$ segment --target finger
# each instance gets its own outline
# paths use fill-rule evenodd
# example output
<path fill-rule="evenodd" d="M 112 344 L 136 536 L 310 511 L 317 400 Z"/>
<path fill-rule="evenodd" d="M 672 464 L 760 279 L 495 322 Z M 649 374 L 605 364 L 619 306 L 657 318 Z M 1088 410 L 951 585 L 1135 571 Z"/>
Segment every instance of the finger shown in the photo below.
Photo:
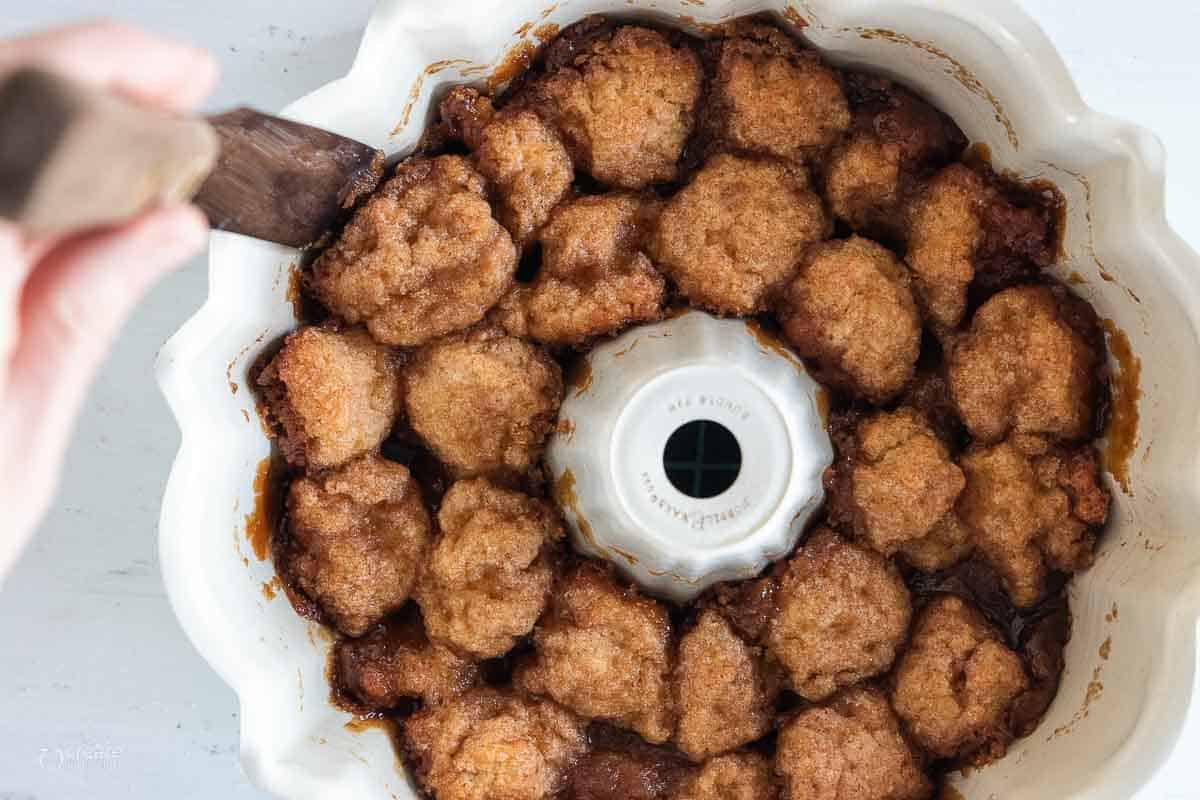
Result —
<path fill-rule="evenodd" d="M 3 392 L 9 361 L 16 343 L 17 323 L 17 310 L 23 285 L 29 270 L 59 243 L 63 241 L 63 236 L 59 235 L 30 238 L 19 228 L 11 223 L 0 221 L 0 402 L 3 402 Z"/>
<path fill-rule="evenodd" d="M 26 272 L 28 260 L 20 233 L 15 227 L 4 223 L 0 223 L 0 403 L 3 403 L 3 388 L 6 384 L 7 366 L 15 346 L 17 326 L 17 305 L 21 288 Z"/>
<path fill-rule="evenodd" d="M 59 454 L 65 446 L 74 420 L 92 377 L 131 309 L 154 281 L 202 249 L 207 237 L 207 224 L 203 216 L 191 206 L 174 206 L 153 211 L 119 228 L 84 235 L 61 243 L 33 268 L 20 297 L 18 340 L 10 362 L 5 410 L 23 415 L 28 442 L 14 452 Z"/>
<path fill-rule="evenodd" d="M 215 84 L 218 70 L 215 60 L 208 52 L 187 44 L 158 36 L 113 21 L 97 21 L 37 33 L 5 42 L 0 51 L 0 74 L 21 66 L 36 65 L 88 83 L 124 94 L 139 102 L 173 110 L 192 109 L 208 96 Z"/>
<path fill-rule="evenodd" d="M 36 266 L 20 296 L 18 339 L 6 383 L 0 389 L 0 439 L 10 454 L 21 454 L 21 458 L 0 459 L 0 507 L 6 509 L 0 537 L 0 578 L 13 563 L 55 494 L 64 453 L 80 406 L 91 378 L 129 311 L 154 280 L 202 248 L 208 231 L 203 216 L 189 206 L 180 206 L 153 211 L 119 229 L 89 234 L 61 243 Z"/>

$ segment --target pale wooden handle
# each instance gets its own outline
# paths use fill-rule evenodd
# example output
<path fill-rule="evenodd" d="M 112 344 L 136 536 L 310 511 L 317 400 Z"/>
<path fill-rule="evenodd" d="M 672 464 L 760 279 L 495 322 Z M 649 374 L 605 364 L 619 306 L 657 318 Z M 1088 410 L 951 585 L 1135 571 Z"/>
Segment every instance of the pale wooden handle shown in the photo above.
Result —
<path fill-rule="evenodd" d="M 158 203 L 190 199 L 213 168 L 218 154 L 219 141 L 208 123 L 149 109 L 41 70 L 27 69 L 16 72 L 0 83 L 0 216 L 35 234 L 57 234 L 121 222 Z"/>

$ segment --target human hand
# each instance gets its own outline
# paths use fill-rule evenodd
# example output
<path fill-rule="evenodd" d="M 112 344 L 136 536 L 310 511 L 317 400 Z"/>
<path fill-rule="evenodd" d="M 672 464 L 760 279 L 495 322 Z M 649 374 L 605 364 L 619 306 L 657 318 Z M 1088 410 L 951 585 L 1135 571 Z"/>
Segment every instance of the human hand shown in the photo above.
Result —
<path fill-rule="evenodd" d="M 156 208 L 118 227 L 84 231 L 65 236 L 35 239 L 0 221 L 0 579 L 8 571 L 48 507 L 55 491 L 65 450 L 92 377 L 132 308 L 156 280 L 201 250 L 208 235 L 204 217 L 188 204 Z M 0 77 L 20 67 L 37 66 L 123 95 L 140 104 L 183 112 L 203 101 L 216 81 L 216 63 L 206 52 L 113 23 L 101 21 L 0 42 Z"/>

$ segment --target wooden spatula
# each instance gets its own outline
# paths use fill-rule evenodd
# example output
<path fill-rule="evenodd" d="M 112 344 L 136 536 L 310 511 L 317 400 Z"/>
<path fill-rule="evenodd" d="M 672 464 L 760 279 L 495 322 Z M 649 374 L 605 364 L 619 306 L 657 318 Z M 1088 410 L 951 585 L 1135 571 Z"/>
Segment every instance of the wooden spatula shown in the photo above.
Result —
<path fill-rule="evenodd" d="M 244 108 L 202 120 L 154 111 L 41 70 L 24 69 L 0 81 L 0 216 L 35 234 L 48 235 L 120 222 L 159 202 L 194 199 L 214 227 L 300 248 L 319 240 L 360 196 L 373 190 L 382 175 L 383 153 L 350 138 Z"/>

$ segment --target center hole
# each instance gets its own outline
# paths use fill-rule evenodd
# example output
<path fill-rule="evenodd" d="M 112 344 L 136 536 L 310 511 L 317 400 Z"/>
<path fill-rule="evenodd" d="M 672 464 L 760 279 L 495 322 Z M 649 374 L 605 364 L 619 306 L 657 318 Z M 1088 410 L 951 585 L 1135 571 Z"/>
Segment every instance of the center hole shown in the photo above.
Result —
<path fill-rule="evenodd" d="M 664 468 L 672 485 L 685 495 L 695 498 L 709 498 L 719 495 L 729 488 L 737 479 L 742 462 L 742 454 L 738 441 L 726 427 L 712 420 L 694 420 L 683 425 L 674 431 L 666 442 L 663 455 Z"/>

